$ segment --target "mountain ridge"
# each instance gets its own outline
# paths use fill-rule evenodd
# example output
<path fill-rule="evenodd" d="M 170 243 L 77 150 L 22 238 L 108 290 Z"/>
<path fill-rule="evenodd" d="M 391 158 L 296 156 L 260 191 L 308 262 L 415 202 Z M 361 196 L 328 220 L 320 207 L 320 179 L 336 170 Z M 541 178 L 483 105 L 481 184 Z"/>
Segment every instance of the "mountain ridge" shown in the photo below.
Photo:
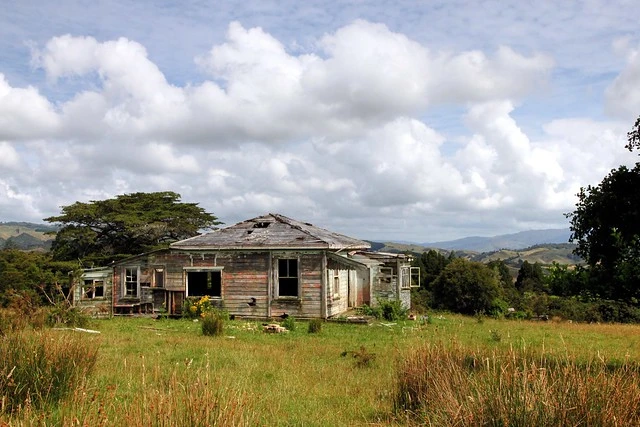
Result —
<path fill-rule="evenodd" d="M 567 227 L 562 229 L 552 229 L 530 230 L 507 234 L 498 235 L 490 237 L 472 236 L 453 240 L 445 241 L 418 243 L 416 244 L 421 246 L 449 250 L 465 250 L 481 252 L 489 252 L 504 249 L 516 250 L 528 248 L 532 246 L 544 244 L 556 244 L 569 243 L 571 232 Z"/>

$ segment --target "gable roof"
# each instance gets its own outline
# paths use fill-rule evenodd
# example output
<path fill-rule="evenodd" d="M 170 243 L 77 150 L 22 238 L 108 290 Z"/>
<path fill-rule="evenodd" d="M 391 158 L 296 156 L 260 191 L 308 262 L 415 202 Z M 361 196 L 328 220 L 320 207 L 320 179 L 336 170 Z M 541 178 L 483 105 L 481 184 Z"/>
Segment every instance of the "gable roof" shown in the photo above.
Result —
<path fill-rule="evenodd" d="M 337 250 L 350 249 L 370 249 L 370 243 L 333 232 L 277 214 L 269 213 L 269 214 L 240 222 L 234 225 L 180 241 L 172 243 L 170 247 L 176 249 L 299 249 L 333 249 Z"/>

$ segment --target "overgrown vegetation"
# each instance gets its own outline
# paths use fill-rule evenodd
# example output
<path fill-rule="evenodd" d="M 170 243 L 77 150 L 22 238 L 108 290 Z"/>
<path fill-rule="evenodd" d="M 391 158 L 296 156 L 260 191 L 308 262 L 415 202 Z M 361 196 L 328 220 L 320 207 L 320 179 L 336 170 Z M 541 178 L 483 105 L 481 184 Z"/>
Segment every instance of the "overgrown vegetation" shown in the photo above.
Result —
<path fill-rule="evenodd" d="M 377 306 L 372 306 L 364 305 L 358 308 L 358 312 L 362 315 L 367 316 L 371 316 L 375 318 L 390 321 L 397 321 L 402 319 L 406 319 L 408 313 L 407 309 L 403 307 L 401 301 L 396 300 L 379 299 Z"/>
<path fill-rule="evenodd" d="M 419 423 L 444 426 L 515 425 L 565 426 L 570 425 L 640 425 L 640 367 L 636 361 L 610 361 L 600 358 L 579 359 L 547 352 L 543 349 L 474 350 L 460 345 L 430 344 L 418 348 L 400 362 L 394 404 L 398 416 Z"/>
<path fill-rule="evenodd" d="M 284 327 L 289 331 L 295 331 L 296 329 L 296 321 L 294 317 L 293 316 L 289 316 L 283 320 L 282 325 Z"/>
<path fill-rule="evenodd" d="M 76 339 L 100 350 L 94 370 L 58 400 L 37 406 L 30 404 L 0 415 L 0 425 L 277 425 L 283 422 L 294 425 L 405 425 L 409 424 L 464 425 L 461 415 L 471 413 L 480 424 L 497 425 L 508 419 L 511 425 L 532 425 L 518 422 L 513 408 L 506 408 L 508 399 L 520 399 L 516 393 L 526 393 L 520 410 L 536 415 L 537 396 L 548 387 L 547 405 L 589 404 L 591 425 L 616 425 L 605 420 L 616 409 L 614 399 L 626 399 L 630 409 L 639 384 L 636 367 L 640 360 L 640 325 L 584 325 L 549 322 L 508 322 L 486 317 L 480 323 L 473 317 L 431 312 L 428 322 L 401 321 L 390 323 L 383 320 L 366 325 L 325 322 L 321 336 L 308 334 L 304 327 L 286 334 L 264 334 L 260 322 L 225 320 L 225 334 L 235 339 L 210 339 L 201 333 L 202 321 L 125 318 L 92 321 L 90 327 L 101 331 L 100 335 L 45 330 L 35 333 L 50 337 L 41 341 L 47 347 L 51 338 L 64 337 L 65 344 Z M 417 406 L 405 406 L 398 396 L 406 365 L 415 367 L 413 379 L 436 381 L 428 375 L 441 375 L 434 384 L 439 388 L 413 387 L 437 395 L 439 406 L 435 412 L 412 394 Z M 630 410 L 619 413 L 623 422 L 633 422 Z M 558 416 L 553 410 L 542 422 L 553 422 Z M 597 406 L 605 394 L 610 393 L 611 401 Z M 575 397 L 564 395 L 563 383 Z M 451 411 L 457 401 L 461 416 Z M 67 357 L 77 363 L 83 360 L 80 356 Z M 619 392 L 609 385 L 618 380 Z M 430 371 L 417 374 L 425 365 Z"/>
<path fill-rule="evenodd" d="M 202 318 L 202 331 L 203 335 L 208 336 L 219 336 L 223 335 L 224 331 L 224 324 L 225 320 L 229 320 L 227 315 L 217 310 L 205 313 Z"/>
<path fill-rule="evenodd" d="M 319 333 L 322 331 L 322 327 L 323 321 L 320 319 L 313 319 L 309 321 L 308 328 L 308 333 L 312 334 Z"/>
<path fill-rule="evenodd" d="M 93 372 L 96 362 L 98 349 L 95 343 L 62 331 L 36 330 L 27 328 L 8 331 L 0 336 L 0 412 L 11 412 L 32 407 L 38 409 L 58 402 L 78 386 Z"/>

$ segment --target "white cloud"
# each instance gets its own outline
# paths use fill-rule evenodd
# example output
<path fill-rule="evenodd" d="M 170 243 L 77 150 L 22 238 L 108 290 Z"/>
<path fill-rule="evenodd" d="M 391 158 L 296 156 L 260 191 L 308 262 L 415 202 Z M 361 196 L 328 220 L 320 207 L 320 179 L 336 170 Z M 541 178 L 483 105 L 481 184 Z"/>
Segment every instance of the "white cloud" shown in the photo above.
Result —
<path fill-rule="evenodd" d="M 0 139 L 8 140 L 37 138 L 55 132 L 58 125 L 58 120 L 52 104 L 33 87 L 21 88 L 12 88 L 0 72 Z"/>
<path fill-rule="evenodd" d="M 282 213 L 361 237 L 387 236 L 411 240 L 431 240 L 431 233 L 466 234 L 480 229 L 505 232 L 528 226 L 565 225 L 562 213 L 571 209 L 579 186 L 598 182 L 611 167 L 630 160 L 623 148 L 626 128 L 618 123 L 560 116 L 549 122 L 530 113 L 532 97 L 543 103 L 554 77 L 552 68 L 563 60 L 533 46 L 522 50 L 505 40 L 488 47 L 480 44 L 463 49 L 431 43 L 400 31 L 401 26 L 358 20 L 336 28 L 326 28 L 292 52 L 290 40 L 276 37 L 273 27 L 244 26 L 236 21 L 229 25 L 223 39 L 215 40 L 190 66 L 204 72 L 191 83 L 176 83 L 158 63 L 157 54 L 131 38 L 98 39 L 66 35 L 50 38 L 32 58 L 49 80 L 40 85 L 14 88 L 0 75 L 0 137 L 0 195 L 0 217 L 36 220 L 57 213 L 59 205 L 108 197 L 127 192 L 174 190 L 230 223 L 270 211 Z M 632 92 L 637 59 L 631 58 L 607 94 Z M 619 103 L 631 112 L 636 102 L 631 95 Z M 534 116 L 534 120 L 522 121 L 522 110 Z M 49 94 L 66 90 L 60 100 Z"/>
<path fill-rule="evenodd" d="M 640 48 L 628 48 L 628 40 L 618 40 L 613 48 L 620 53 L 623 52 L 626 54 L 626 63 L 625 67 L 606 90 L 606 108 L 609 113 L 620 118 L 631 121 L 638 117 L 640 113 Z"/>
<path fill-rule="evenodd" d="M 14 171 L 19 169 L 20 163 L 20 158 L 16 150 L 8 142 L 4 141 L 0 141 L 0 170 L 5 171 Z"/>
<path fill-rule="evenodd" d="M 390 31 L 386 26 L 358 20 L 317 41 L 318 53 L 295 55 L 288 53 L 282 43 L 260 28 L 246 29 L 236 22 L 230 24 L 225 43 L 215 45 L 208 54 L 196 58 L 199 65 L 210 73 L 214 80 L 181 87 L 170 85 L 161 70 L 149 59 L 146 49 L 138 43 L 124 38 L 99 43 L 92 37 L 58 36 L 48 41 L 42 50 L 35 50 L 33 59 L 58 86 L 69 78 L 85 80 L 85 88 L 60 105 L 60 114 L 51 116 L 63 122 L 58 136 L 68 139 L 94 137 L 125 139 L 149 138 L 223 146 L 242 141 L 283 141 L 320 135 L 332 139 L 359 137 L 373 125 L 391 122 L 400 117 L 417 115 L 433 102 L 462 102 L 482 100 L 494 97 L 520 97 L 539 86 L 548 73 L 551 63 L 544 56 L 525 57 L 506 47 L 501 47 L 493 59 L 480 52 L 463 52 L 457 55 L 430 53 L 428 49 L 404 35 Z"/>

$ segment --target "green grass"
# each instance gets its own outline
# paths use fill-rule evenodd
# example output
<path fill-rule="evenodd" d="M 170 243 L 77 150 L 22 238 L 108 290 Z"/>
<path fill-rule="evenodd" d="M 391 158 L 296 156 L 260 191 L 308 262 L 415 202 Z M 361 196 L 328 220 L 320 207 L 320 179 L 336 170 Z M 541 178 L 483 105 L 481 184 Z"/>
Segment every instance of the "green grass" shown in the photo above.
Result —
<path fill-rule="evenodd" d="M 300 425 L 315 426 L 338 425 L 404 425 L 407 421 L 395 411 L 400 362 L 411 357 L 415 350 L 426 345 L 456 344 L 463 352 L 478 354 L 515 351 L 544 353 L 575 360 L 640 361 L 640 325 L 580 325 L 576 324 L 485 320 L 480 323 L 475 318 L 445 314 L 432 316 L 430 323 L 402 321 L 358 325 L 326 322 L 319 334 L 308 334 L 307 322 L 299 320 L 297 330 L 284 334 L 264 334 L 260 322 L 225 321 L 224 337 L 203 336 L 201 323 L 188 320 L 156 320 L 141 318 L 120 318 L 93 322 L 89 327 L 101 331 L 101 335 L 88 337 L 99 347 L 97 363 L 93 375 L 60 404 L 40 411 L 25 412 L 11 417 L 5 414 L 0 420 L 15 425 L 28 425 L 40 423 L 63 425 L 172 425 Z M 367 363 L 360 363 L 363 348 L 366 355 L 373 355 Z"/>

